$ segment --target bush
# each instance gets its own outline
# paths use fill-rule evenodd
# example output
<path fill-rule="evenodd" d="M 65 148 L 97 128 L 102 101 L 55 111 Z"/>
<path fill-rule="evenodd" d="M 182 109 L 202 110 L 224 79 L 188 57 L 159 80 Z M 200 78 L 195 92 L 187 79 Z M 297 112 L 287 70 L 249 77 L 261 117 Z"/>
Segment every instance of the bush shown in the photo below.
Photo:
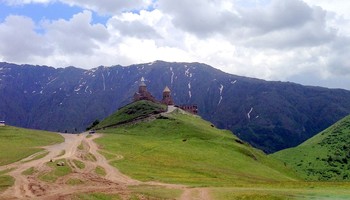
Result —
<path fill-rule="evenodd" d="M 86 132 L 87 131 L 91 129 L 100 123 L 100 122 L 97 118 L 90 126 L 86 128 Z"/>

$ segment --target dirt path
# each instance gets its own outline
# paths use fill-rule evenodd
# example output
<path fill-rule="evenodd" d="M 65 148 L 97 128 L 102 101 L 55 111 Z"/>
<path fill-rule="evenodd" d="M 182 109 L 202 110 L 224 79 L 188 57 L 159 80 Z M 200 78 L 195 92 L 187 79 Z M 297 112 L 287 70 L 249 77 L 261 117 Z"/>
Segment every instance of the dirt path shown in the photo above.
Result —
<path fill-rule="evenodd" d="M 72 199 L 74 195 L 81 193 L 92 193 L 96 192 L 105 193 L 117 193 L 123 199 L 129 199 L 131 194 L 128 186 L 141 184 L 146 185 L 160 186 L 173 189 L 180 189 L 185 191 L 179 199 L 183 200 L 198 199 L 209 200 L 207 189 L 188 189 L 186 186 L 160 183 L 156 182 L 141 182 L 133 179 L 119 172 L 115 167 L 111 166 L 104 156 L 98 152 L 99 148 L 93 140 L 101 136 L 100 134 L 95 134 L 88 138 L 86 133 L 81 135 L 73 134 L 61 134 L 66 139 L 63 143 L 45 147 L 48 154 L 42 158 L 35 160 L 32 159 L 41 153 L 36 154 L 15 163 L 0 167 L 0 171 L 7 169 L 14 169 L 7 174 L 15 178 L 14 186 L 0 194 L 0 199 Z M 55 161 L 61 159 L 65 159 L 67 165 L 72 169 L 72 173 L 58 178 L 51 183 L 42 180 L 40 177 L 48 173 L 53 170 L 47 164 L 50 160 Z M 104 169 L 106 176 L 99 175 L 95 172 L 96 166 Z M 33 173 L 29 175 L 24 175 L 23 172 L 31 168 L 33 169 Z M 82 184 L 67 184 L 73 180 L 79 180 Z M 84 167 L 78 166 L 77 162 L 83 163 Z M 123 158 L 121 155 L 119 158 Z"/>

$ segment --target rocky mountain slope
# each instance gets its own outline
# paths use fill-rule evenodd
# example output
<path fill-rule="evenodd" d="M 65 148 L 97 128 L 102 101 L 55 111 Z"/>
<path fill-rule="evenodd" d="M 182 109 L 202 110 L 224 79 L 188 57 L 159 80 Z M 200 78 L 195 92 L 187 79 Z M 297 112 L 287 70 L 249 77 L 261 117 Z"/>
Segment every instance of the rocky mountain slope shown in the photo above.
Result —
<path fill-rule="evenodd" d="M 49 130 L 74 132 L 83 130 L 96 119 L 102 119 L 112 113 L 120 107 L 132 101 L 133 94 L 137 89 L 140 78 L 145 77 L 148 89 L 157 99 L 161 98 L 162 91 L 167 84 L 171 90 L 174 100 L 177 104 L 197 104 L 199 109 L 199 115 L 215 124 L 217 127 L 230 129 L 242 139 L 267 152 L 272 152 L 299 144 L 334 123 L 338 120 L 350 113 L 350 92 L 346 90 L 304 86 L 292 83 L 278 82 L 271 82 L 228 74 L 207 65 L 198 63 L 172 63 L 157 61 L 152 63 L 133 65 L 126 67 L 119 66 L 105 67 L 100 67 L 88 70 L 71 67 L 57 69 L 45 66 L 18 65 L 0 62 L 0 119 L 6 120 L 10 124 L 17 126 Z"/>

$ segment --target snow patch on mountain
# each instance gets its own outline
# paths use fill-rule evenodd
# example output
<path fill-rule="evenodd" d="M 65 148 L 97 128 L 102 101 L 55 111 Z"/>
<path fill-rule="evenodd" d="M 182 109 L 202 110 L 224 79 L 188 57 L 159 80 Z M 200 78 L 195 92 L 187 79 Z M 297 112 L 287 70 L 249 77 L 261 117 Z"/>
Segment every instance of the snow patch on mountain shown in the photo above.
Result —
<path fill-rule="evenodd" d="M 194 74 L 190 73 L 189 69 L 190 71 L 190 68 L 187 68 L 185 72 L 185 76 L 188 77 L 190 77 L 190 79 L 193 75 Z"/>
<path fill-rule="evenodd" d="M 174 78 L 174 74 L 173 69 L 174 68 L 170 67 L 170 70 L 172 74 L 171 77 L 171 86 L 173 84 Z"/>
<path fill-rule="evenodd" d="M 221 97 L 222 95 L 222 94 L 224 87 L 221 83 L 220 85 L 220 89 L 219 87 L 220 95 Z"/>
<path fill-rule="evenodd" d="M 105 91 L 106 90 L 105 77 L 103 73 L 102 72 L 103 85 L 103 90 Z"/>
<path fill-rule="evenodd" d="M 54 78 L 47 83 L 46 85 L 48 85 L 52 83 L 56 80 L 57 80 L 57 76 L 56 78 Z"/>
<path fill-rule="evenodd" d="M 250 110 L 247 114 L 247 116 L 250 120 L 251 116 L 250 115 L 253 110 L 253 108 L 252 106 Z"/>
<path fill-rule="evenodd" d="M 218 104 L 219 106 L 222 100 L 223 99 L 222 94 L 224 87 L 221 83 L 219 89 L 220 94 L 220 98 Z"/>

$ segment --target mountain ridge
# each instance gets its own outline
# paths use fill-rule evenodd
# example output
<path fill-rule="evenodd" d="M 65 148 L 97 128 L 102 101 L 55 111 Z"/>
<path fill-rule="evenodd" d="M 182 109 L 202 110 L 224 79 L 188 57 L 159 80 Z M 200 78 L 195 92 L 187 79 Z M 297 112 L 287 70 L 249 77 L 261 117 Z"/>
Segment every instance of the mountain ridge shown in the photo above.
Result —
<path fill-rule="evenodd" d="M 342 89 L 329 89 L 320 87 L 308 86 L 288 82 L 268 81 L 228 74 L 205 64 L 197 63 L 170 63 L 162 61 L 157 61 L 151 63 L 123 66 L 117 65 L 109 67 L 100 66 L 89 70 L 80 69 L 75 67 L 57 68 L 43 66 L 19 65 L 8 63 L 0 63 L 0 101 L 5 103 L 0 104 L 0 117 L 10 124 L 17 126 L 64 132 L 77 132 L 83 130 L 97 119 L 102 119 L 112 113 L 120 107 L 131 102 L 133 94 L 137 89 L 140 78 L 145 77 L 148 90 L 159 100 L 163 89 L 167 84 L 172 91 L 172 95 L 176 104 L 198 104 L 199 114 L 205 119 L 210 121 L 219 128 L 228 129 L 236 133 L 240 138 L 269 153 L 285 148 L 297 145 L 321 131 L 343 117 L 350 113 L 350 91 Z"/>

